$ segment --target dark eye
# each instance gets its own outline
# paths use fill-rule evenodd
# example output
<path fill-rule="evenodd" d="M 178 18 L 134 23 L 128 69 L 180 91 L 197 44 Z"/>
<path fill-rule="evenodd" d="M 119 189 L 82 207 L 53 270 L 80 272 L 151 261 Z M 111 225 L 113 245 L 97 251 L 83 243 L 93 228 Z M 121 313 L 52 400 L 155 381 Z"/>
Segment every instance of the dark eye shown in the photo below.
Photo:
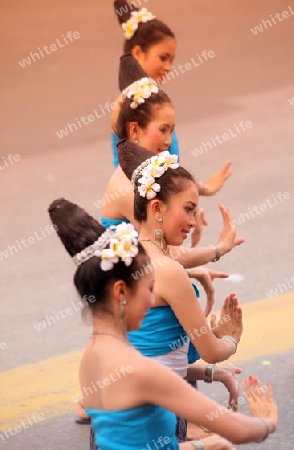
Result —
<path fill-rule="evenodd" d="M 164 62 L 168 59 L 167 58 L 166 56 L 160 56 L 161 61 Z"/>
<path fill-rule="evenodd" d="M 159 130 L 163 133 L 166 133 L 167 132 L 167 128 L 162 128 Z"/>
<path fill-rule="evenodd" d="M 185 209 L 188 213 L 194 210 L 192 209 L 194 208 L 189 207 L 185 207 Z"/>

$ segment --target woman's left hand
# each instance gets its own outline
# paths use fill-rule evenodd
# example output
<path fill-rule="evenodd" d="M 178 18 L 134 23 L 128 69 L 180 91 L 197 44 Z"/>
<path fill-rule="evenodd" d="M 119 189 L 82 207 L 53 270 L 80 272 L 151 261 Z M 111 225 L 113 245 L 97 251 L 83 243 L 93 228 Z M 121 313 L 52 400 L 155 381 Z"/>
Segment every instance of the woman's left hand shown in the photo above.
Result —
<path fill-rule="evenodd" d="M 232 161 L 228 160 L 220 171 L 216 173 L 207 180 L 204 184 L 204 195 L 207 196 L 211 196 L 217 193 L 223 186 L 226 180 L 232 175 L 232 171 L 230 170 L 229 170 L 232 163 Z"/>

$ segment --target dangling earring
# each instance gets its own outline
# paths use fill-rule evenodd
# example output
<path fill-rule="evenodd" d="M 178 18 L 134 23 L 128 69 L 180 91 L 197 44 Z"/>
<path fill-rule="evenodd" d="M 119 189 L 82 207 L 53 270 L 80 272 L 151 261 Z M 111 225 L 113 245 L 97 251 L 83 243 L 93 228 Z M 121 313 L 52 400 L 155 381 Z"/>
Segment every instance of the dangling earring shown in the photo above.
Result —
<path fill-rule="evenodd" d="M 159 245 L 161 249 L 162 247 L 163 232 L 161 228 L 156 228 L 154 231 L 154 238 L 158 245 Z M 163 218 L 160 216 L 158 216 L 157 219 L 158 222 L 161 223 L 163 222 Z"/>
<path fill-rule="evenodd" d="M 121 303 L 120 306 L 120 315 L 119 313 L 120 318 L 124 331 L 128 330 L 127 329 L 126 320 L 126 313 L 125 308 L 126 302 L 126 298 L 124 298 Z"/>

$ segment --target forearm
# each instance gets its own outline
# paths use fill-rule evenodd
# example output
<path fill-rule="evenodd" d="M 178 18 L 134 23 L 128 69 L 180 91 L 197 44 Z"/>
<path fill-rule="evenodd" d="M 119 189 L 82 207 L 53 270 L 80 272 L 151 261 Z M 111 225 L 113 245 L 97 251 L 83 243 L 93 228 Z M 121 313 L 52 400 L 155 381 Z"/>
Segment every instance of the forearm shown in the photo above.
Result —
<path fill-rule="evenodd" d="M 257 442 L 265 437 L 267 433 L 267 428 L 264 422 L 257 417 L 251 417 L 240 413 L 232 412 L 219 404 L 214 413 L 218 413 L 218 418 L 212 418 L 214 414 L 206 414 L 206 418 L 208 418 L 207 425 L 205 425 L 208 429 L 224 437 L 228 440 L 235 444 L 239 444 L 253 442 Z M 268 424 L 270 433 L 274 432 L 276 427 L 270 419 L 263 418 Z"/>
<path fill-rule="evenodd" d="M 205 370 L 207 366 L 207 364 L 195 363 L 190 365 L 189 366 L 187 372 L 186 380 L 189 381 L 196 381 L 194 380 L 202 381 L 206 380 L 208 381 L 211 379 L 205 375 Z"/>
<path fill-rule="evenodd" d="M 172 258 L 179 262 L 186 269 L 195 267 L 196 266 L 204 265 L 208 263 L 213 261 L 216 257 L 216 252 L 215 248 L 210 246 L 206 247 L 198 248 L 192 247 L 194 248 L 187 248 L 183 246 L 177 247 L 169 246 L 169 250 Z M 220 248 L 220 256 L 224 255 Z"/>

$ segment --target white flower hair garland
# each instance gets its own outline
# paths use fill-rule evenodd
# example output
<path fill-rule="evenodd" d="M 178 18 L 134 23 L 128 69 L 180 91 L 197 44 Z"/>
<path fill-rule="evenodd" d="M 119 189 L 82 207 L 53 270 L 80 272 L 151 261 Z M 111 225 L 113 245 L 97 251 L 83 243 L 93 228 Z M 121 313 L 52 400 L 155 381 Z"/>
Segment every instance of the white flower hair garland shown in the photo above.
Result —
<path fill-rule="evenodd" d="M 154 93 L 158 93 L 159 89 L 156 83 L 152 78 L 145 77 L 134 82 L 122 91 L 122 99 L 128 98 L 132 98 L 132 102 L 130 106 L 132 109 L 136 109 L 139 105 L 145 102 L 145 99 L 147 99 Z"/>
<path fill-rule="evenodd" d="M 101 258 L 100 268 L 104 271 L 108 271 L 112 269 L 114 265 L 120 260 L 124 262 L 126 266 L 130 266 L 134 258 L 138 253 L 138 234 L 133 225 L 132 224 L 124 222 L 116 226 L 112 226 L 101 235 L 98 240 L 91 245 L 84 249 L 73 257 L 74 262 L 79 266 L 86 261 L 95 256 Z M 105 248 L 109 243 L 109 249 Z"/>
<path fill-rule="evenodd" d="M 124 30 L 125 38 L 129 40 L 130 39 L 132 38 L 136 31 L 139 23 L 145 23 L 151 20 L 155 19 L 155 17 L 152 13 L 148 12 L 146 8 L 142 8 L 141 10 L 137 11 L 133 11 L 132 10 L 130 19 L 126 22 L 122 24 L 122 29 Z"/>
<path fill-rule="evenodd" d="M 149 159 L 143 162 L 134 172 L 132 178 L 132 182 L 134 185 L 136 178 L 140 175 L 142 175 L 137 182 L 141 185 L 138 188 L 141 197 L 145 197 L 149 200 L 155 198 L 161 187 L 157 182 L 156 184 L 155 178 L 161 177 L 169 168 L 174 169 L 179 168 L 178 157 L 179 156 L 170 154 L 167 150 L 158 154 L 160 155 L 153 156 Z"/>

